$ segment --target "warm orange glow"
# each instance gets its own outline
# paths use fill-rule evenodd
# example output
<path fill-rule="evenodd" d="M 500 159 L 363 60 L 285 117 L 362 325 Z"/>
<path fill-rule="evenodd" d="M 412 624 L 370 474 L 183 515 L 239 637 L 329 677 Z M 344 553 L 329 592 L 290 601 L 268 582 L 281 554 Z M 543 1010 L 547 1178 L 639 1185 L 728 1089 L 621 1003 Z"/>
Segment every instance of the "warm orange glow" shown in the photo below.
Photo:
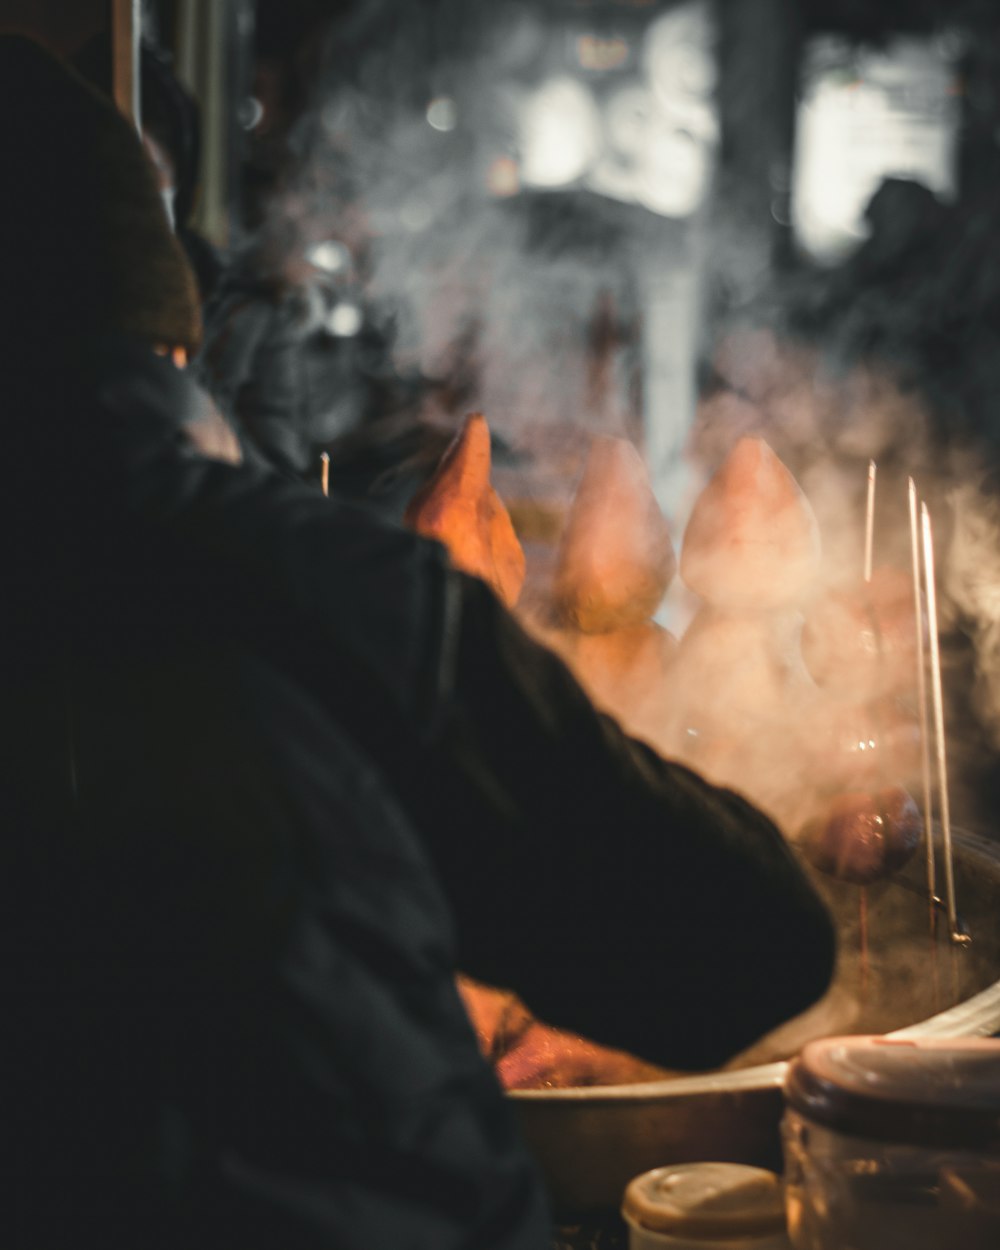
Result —
<path fill-rule="evenodd" d="M 477 982 L 460 975 L 457 983 L 466 1011 L 475 1030 L 481 1051 L 494 1065 L 499 1080 L 507 1089 L 553 1088 L 634 1083 L 661 1079 L 675 1074 L 620 1051 L 601 1046 L 578 1035 L 551 1027 L 537 1020 L 520 999 L 510 992 Z"/>
<path fill-rule="evenodd" d="M 818 524 L 807 498 L 791 474 L 763 439 L 746 437 L 739 440 L 697 500 L 686 527 L 680 561 L 680 576 L 690 590 L 719 607 L 749 607 L 758 611 L 796 605 L 806 597 L 818 572 L 820 549 Z"/>
<path fill-rule="evenodd" d="M 506 508 L 490 482 L 491 462 L 489 429 L 484 415 L 476 413 L 468 415 L 459 434 L 446 452 L 434 477 L 412 500 L 405 514 L 406 523 L 418 532 L 444 543 L 456 568 L 485 580 L 510 607 L 517 601 L 525 576 L 525 557 Z"/>
<path fill-rule="evenodd" d="M 554 590 L 556 605 L 561 617 L 586 633 L 598 634 L 647 621 L 657 609 L 674 574 L 676 560 L 667 523 L 657 503 L 642 459 L 632 444 L 625 439 L 605 437 L 594 440 L 569 515 L 559 551 Z"/>
<path fill-rule="evenodd" d="M 521 185 L 519 169 L 516 161 L 507 156 L 496 157 L 489 168 L 486 175 L 487 188 L 494 196 L 505 198 L 515 195 L 521 190 Z"/>
<path fill-rule="evenodd" d="M 182 346 L 175 346 L 171 347 L 165 344 L 153 344 L 152 350 L 158 355 L 165 358 L 169 357 L 176 368 L 181 369 L 186 368 L 189 359 L 187 349 Z"/>
<path fill-rule="evenodd" d="M 621 68 L 628 61 L 629 47 L 627 41 L 622 36 L 602 37 L 592 33 L 579 36 L 577 43 L 577 56 L 582 69 L 604 72 Z"/>

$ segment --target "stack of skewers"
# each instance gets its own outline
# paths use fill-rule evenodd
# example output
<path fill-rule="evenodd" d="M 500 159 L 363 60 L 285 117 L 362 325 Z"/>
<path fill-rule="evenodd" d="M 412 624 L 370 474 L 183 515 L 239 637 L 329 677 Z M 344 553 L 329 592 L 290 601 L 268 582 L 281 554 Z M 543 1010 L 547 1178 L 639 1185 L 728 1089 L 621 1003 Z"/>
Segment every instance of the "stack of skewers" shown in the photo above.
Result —
<path fill-rule="evenodd" d="M 920 500 L 912 477 L 908 482 L 911 558 L 910 597 L 913 628 L 915 669 L 910 678 L 916 690 L 916 709 L 919 728 L 921 807 L 901 787 L 875 769 L 875 790 L 840 793 L 823 816 L 809 821 L 797 838 L 805 856 L 822 872 L 859 886 L 860 989 L 863 997 L 868 987 L 868 886 L 897 873 L 913 856 L 923 836 L 926 858 L 926 883 L 934 974 L 936 985 L 939 918 L 943 911 L 947 923 L 946 938 L 953 951 L 970 944 L 971 938 L 959 916 L 956 900 L 936 591 L 933 530 L 927 504 Z M 892 656 L 883 644 L 879 607 L 888 586 L 900 605 L 901 574 L 895 579 L 875 576 L 873 569 L 876 464 L 869 465 L 861 607 L 869 620 L 873 659 L 885 679 L 891 681 Z M 944 898 L 938 894 L 938 859 L 943 866 Z M 941 837 L 935 837 L 935 805 Z"/>

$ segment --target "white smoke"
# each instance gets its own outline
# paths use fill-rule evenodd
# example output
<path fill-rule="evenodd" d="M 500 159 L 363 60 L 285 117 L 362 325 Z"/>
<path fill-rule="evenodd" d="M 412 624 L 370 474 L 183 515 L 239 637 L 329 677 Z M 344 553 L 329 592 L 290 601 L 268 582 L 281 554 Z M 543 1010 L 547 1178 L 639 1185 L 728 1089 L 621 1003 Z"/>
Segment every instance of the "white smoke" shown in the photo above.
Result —
<path fill-rule="evenodd" d="M 1000 749 L 1000 501 L 995 494 L 985 492 L 975 479 L 955 488 L 950 495 L 955 523 L 944 569 L 944 581 L 951 613 L 961 621 L 969 634 L 974 648 L 975 682 L 972 688 L 973 707 L 994 748 Z"/>

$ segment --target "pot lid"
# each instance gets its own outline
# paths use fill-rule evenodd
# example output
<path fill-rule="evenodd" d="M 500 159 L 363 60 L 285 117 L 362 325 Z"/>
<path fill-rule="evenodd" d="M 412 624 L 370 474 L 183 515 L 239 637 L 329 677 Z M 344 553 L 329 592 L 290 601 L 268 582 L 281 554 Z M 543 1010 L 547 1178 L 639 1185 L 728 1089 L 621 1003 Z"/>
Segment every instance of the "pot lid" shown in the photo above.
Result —
<path fill-rule="evenodd" d="M 787 1104 L 816 1122 L 847 1135 L 940 1148 L 985 1150 L 1000 1153 L 1000 1040 L 980 1039 L 895 1038 L 873 1036 L 829 1038 L 809 1043 L 790 1065 L 784 1086 Z"/>
<path fill-rule="evenodd" d="M 625 1218 L 645 1229 L 696 1239 L 736 1239 L 779 1232 L 785 1229 L 783 1190 L 778 1175 L 764 1169 L 726 1162 L 701 1162 L 657 1168 L 635 1177 L 626 1188 L 622 1208 Z"/>

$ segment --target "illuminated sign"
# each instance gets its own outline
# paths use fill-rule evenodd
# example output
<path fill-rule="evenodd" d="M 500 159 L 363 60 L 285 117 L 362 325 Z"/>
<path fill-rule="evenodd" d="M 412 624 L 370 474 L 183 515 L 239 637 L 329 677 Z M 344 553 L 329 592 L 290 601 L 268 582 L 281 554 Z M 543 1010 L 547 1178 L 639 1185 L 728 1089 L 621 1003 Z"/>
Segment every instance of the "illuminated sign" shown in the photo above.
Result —
<path fill-rule="evenodd" d="M 959 94 L 955 67 L 956 49 L 949 39 L 896 38 L 883 49 L 859 49 L 838 38 L 826 35 L 810 42 L 805 63 L 804 86 L 797 122 L 791 210 L 795 239 L 804 251 L 820 261 L 837 261 L 868 235 L 863 211 L 884 178 L 914 179 L 946 200 L 954 193 Z"/>
<path fill-rule="evenodd" d="M 714 95 L 716 81 L 715 34 L 709 6 L 701 0 L 690 0 L 637 27 L 634 20 L 620 31 L 598 34 L 581 25 L 551 29 L 544 72 L 534 84 L 511 89 L 520 187 L 542 189 L 580 187 L 669 216 L 688 216 L 701 205 L 708 187 L 719 131 Z M 508 177 L 499 185 L 513 189 Z"/>

